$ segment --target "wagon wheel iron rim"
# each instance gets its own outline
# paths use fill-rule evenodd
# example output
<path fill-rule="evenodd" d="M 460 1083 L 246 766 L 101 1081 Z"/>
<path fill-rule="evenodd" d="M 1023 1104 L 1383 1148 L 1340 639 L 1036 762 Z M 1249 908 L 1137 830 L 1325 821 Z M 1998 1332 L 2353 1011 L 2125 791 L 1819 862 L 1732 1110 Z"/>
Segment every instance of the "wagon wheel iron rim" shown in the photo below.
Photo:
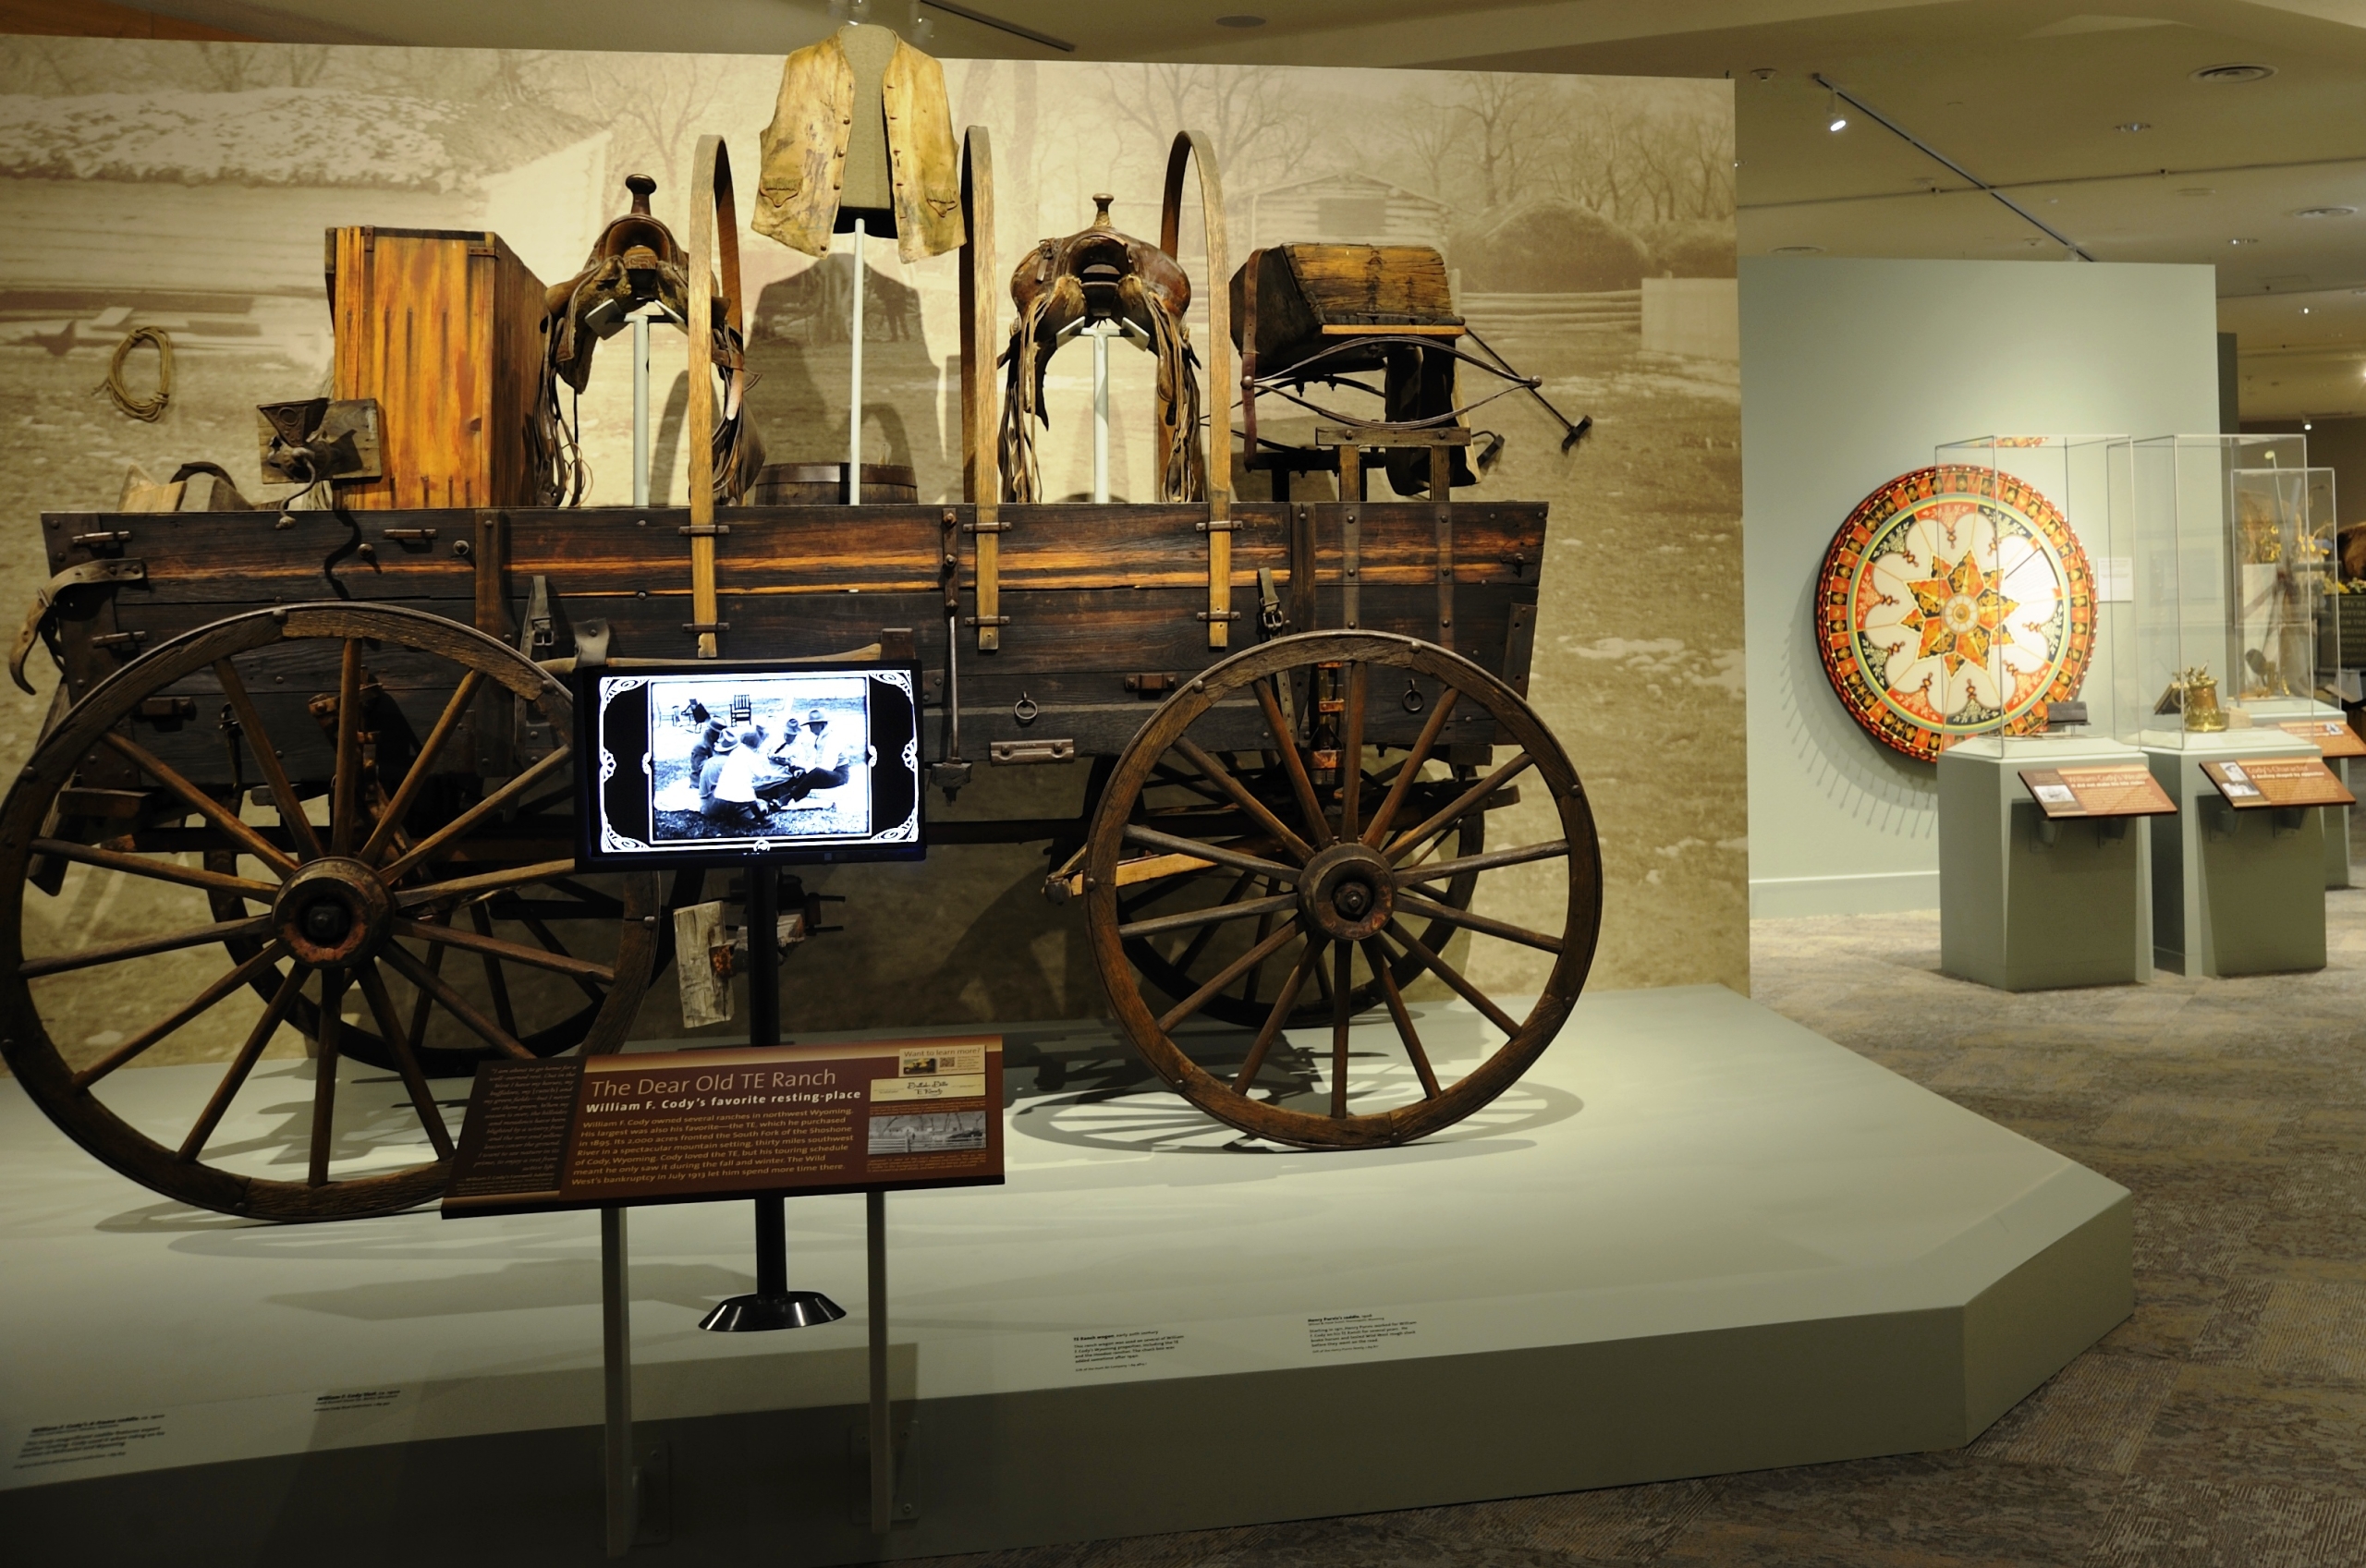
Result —
<path fill-rule="evenodd" d="M 442 1191 L 454 1139 L 421 1061 L 424 1017 L 466 1033 L 485 1057 L 531 1057 L 553 1031 L 522 1029 L 498 973 L 533 973 L 570 998 L 559 1030 L 590 1053 L 617 1049 L 645 989 L 656 943 L 654 879 L 622 878 L 613 959 L 580 957 L 564 942 L 489 930 L 524 890 L 557 885 L 594 907 L 602 898 L 574 881 L 571 845 L 539 862 L 488 848 L 488 829 L 567 784 L 566 748 L 527 764 L 464 808 L 423 820 L 414 809 L 465 733 L 472 704 L 516 698 L 537 703 L 565 734 L 567 689 L 504 644 L 441 617 L 384 606 L 318 603 L 238 614 L 169 641 L 104 681 L 56 723 L 0 808 L 0 867 L 17 872 L 18 897 L 0 906 L 0 1006 L 7 1063 L 51 1119 L 102 1161 L 171 1198 L 226 1212 L 283 1221 L 349 1218 L 409 1209 Z M 146 910 L 145 930 L 127 941 L 27 954 L 28 868 L 50 857 L 77 864 L 85 876 L 195 889 L 207 901 L 202 920 Z M 249 987 L 264 991 L 263 1006 L 195 1119 L 158 1138 L 152 1116 L 125 1114 L 104 1099 L 115 1074 Z M 240 657 L 300 642 L 335 648 L 335 723 L 328 730 L 327 822 L 313 823 L 282 758 L 287 719 L 264 720 Z M 218 944 L 230 948 L 231 966 L 95 1057 L 59 1050 L 41 1004 L 67 1005 L 57 983 L 138 985 L 138 959 Z M 238 797 L 153 752 L 129 720 L 152 695 L 191 684 L 220 700 L 277 820 L 247 822 Z M 300 1181 L 232 1167 L 269 1144 L 243 1133 L 224 1156 L 225 1123 L 280 1025 L 299 1025 L 317 1048 L 308 1108 L 300 1122 Z M 420 699 L 435 715 L 422 740 L 382 778 L 373 775 L 361 696 L 372 659 L 457 670 Z M 168 799 L 173 827 L 89 843 L 49 837 L 61 790 L 96 765 Z M 336 1100 L 364 1083 L 337 1070 L 360 1044 L 395 1075 L 386 1122 L 411 1128 L 402 1148 L 339 1130 Z M 485 966 L 493 1003 L 465 995 L 445 955 Z M 275 1158 L 296 1165 L 298 1149 L 279 1147 Z"/>
<path fill-rule="evenodd" d="M 1084 888 L 1092 953 L 1121 1030 L 1161 1079 L 1213 1118 L 1259 1137 L 1311 1149 L 1396 1145 L 1433 1133 L 1482 1109 L 1518 1079 L 1566 1021 L 1592 961 L 1600 924 L 1601 880 L 1597 838 L 1582 787 L 1560 746 L 1518 694 L 1479 666 L 1434 645 L 1386 633 L 1315 632 L 1273 640 L 1220 662 L 1167 699 L 1119 759 L 1091 828 Z M 1174 1031 L 1260 967 L 1282 977 L 1237 1065 L 1212 1072 L 1177 1043 Z M 1429 936 L 1442 926 L 1476 942 L 1505 943 L 1549 955 L 1551 967 L 1523 1017 L 1515 1017 Z M 1465 1071 L 1433 1059 L 1397 972 L 1407 961 L 1470 1009 L 1483 1032 L 1481 1060 Z M 1475 889 L 1455 903 L 1443 893 L 1518 866 L 1567 882 L 1559 930 L 1539 930 L 1472 911 Z M 1470 854 L 1459 846 L 1465 824 L 1522 779 L 1547 795 L 1558 836 Z M 1222 702 L 1237 716 L 1250 697 L 1262 718 L 1266 795 L 1286 779 L 1287 798 L 1267 800 L 1189 732 Z M 1287 1028 L 1301 1026 L 1300 997 L 1312 996 L 1331 1028 L 1311 1076 L 1328 1090 L 1317 1111 L 1266 1097 Z M 1437 692 L 1391 766 L 1361 766 L 1381 705 L 1398 702 L 1377 671 L 1428 680 Z M 1175 944 L 1171 964 L 1201 982 L 1171 1005 L 1153 1008 L 1128 951 L 1147 942 Z M 1362 997 L 1377 993 L 1399 1061 L 1360 1071 L 1350 1036 Z M 1452 725 L 1502 741 L 1488 764 L 1436 775 Z M 1153 914 L 1147 881 L 1213 883 L 1223 893 L 1214 904 Z M 1238 933 L 1217 953 L 1200 935 L 1213 925 Z M 1375 1106 L 1390 1077 L 1406 1094 Z M 1166 815 L 1143 801 L 1161 790 Z"/>

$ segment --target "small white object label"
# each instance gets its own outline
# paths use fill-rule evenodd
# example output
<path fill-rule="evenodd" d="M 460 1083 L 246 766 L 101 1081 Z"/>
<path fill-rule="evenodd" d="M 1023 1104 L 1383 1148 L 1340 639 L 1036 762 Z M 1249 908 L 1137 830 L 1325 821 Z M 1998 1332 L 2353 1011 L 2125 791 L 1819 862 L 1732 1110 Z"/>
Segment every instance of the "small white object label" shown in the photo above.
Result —
<path fill-rule="evenodd" d="M 2096 599 L 2099 603 L 2133 602 L 2133 566 L 2131 557 L 2097 556 L 2092 558 L 2095 574 Z"/>
<path fill-rule="evenodd" d="M 2033 793 L 2041 803 L 2064 806 L 2076 804 L 2076 796 L 2069 787 L 2060 784 L 2038 784 L 2033 787 Z"/>
<path fill-rule="evenodd" d="M 1308 1318 L 1309 1351 L 1315 1355 L 1369 1351 L 1391 1340 L 1414 1336 L 1418 1331 L 1418 1319 L 1394 1319 L 1375 1311 Z"/>
<path fill-rule="evenodd" d="M 1172 1352 L 1183 1343 L 1184 1334 L 1153 1329 L 1072 1335 L 1074 1372 L 1084 1373 L 1136 1368 L 1148 1365 L 1151 1357 Z"/>
<path fill-rule="evenodd" d="M 33 1427 L 16 1455 L 12 1468 L 18 1470 L 128 1458 L 133 1445 L 161 1438 L 166 1429 L 166 1416 L 158 1414 L 100 1418 Z"/>

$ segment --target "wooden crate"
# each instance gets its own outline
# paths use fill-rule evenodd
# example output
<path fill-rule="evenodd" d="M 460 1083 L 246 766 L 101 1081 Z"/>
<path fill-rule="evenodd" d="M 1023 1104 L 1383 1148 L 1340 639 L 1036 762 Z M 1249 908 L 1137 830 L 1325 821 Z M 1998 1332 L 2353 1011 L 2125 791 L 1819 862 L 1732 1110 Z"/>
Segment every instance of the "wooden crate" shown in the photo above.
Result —
<path fill-rule="evenodd" d="M 531 505 L 543 501 L 529 447 L 540 383 L 543 286 L 496 235 L 488 232 L 413 230 L 360 226 L 328 230 L 326 265 L 335 334 L 334 397 L 377 399 L 381 407 L 384 478 L 338 487 L 348 506 L 372 510 Z"/>

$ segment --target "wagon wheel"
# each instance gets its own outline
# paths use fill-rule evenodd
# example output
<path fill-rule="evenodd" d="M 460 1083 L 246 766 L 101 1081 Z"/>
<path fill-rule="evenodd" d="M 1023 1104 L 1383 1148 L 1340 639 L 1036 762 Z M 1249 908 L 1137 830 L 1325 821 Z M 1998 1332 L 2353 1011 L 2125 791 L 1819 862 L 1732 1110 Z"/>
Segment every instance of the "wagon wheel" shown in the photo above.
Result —
<path fill-rule="evenodd" d="M 1229 889 L 1186 878 L 1158 878 L 1148 885 L 1121 888 L 1119 909 L 1123 922 L 1278 891 L 1244 871 Z M 1204 779 L 1183 773 L 1171 757 L 1144 791 L 1133 820 L 1160 832 L 1196 836 L 1195 819 L 1220 815 L 1205 809 L 1214 790 Z M 1187 942 L 1171 957 L 1153 936 L 1125 939 L 1126 958 L 1172 1003 L 1193 995 L 1212 971 L 1200 962 L 1216 943 L 1216 929 L 1202 926 L 1209 938 L 1195 947 Z M 1257 965 L 1237 985 L 1207 999 L 1201 1011 L 1218 1021 L 1252 1028 L 1263 1024 L 1287 966 Z M 1218 758 L 1250 793 L 1277 815 L 1295 808 L 1287 769 L 1278 760 L 1267 765 L 1259 755 L 1224 754 Z M 1417 784 L 1406 808 L 1417 820 L 1457 794 L 1477 777 L 1474 769 L 1447 769 L 1444 777 Z M 1311 1027 L 1331 1017 L 1330 977 L 1320 973 L 1284 1023 L 1286 1027 Z M 1452 857 L 1464 860 L 1484 847 L 1485 812 L 1473 810 L 1440 835 L 1453 838 Z M 1456 911 L 1468 910 L 1480 873 L 1467 869 L 1429 890 L 1433 901 Z M 1363 766 L 1365 803 L 1384 797 L 1396 760 L 1373 755 Z M 1414 932 L 1424 946 L 1442 953 L 1457 928 L 1441 918 L 1421 924 Z M 1399 952 L 1390 968 L 1399 989 L 1414 984 L 1427 970 L 1410 952 Z M 1378 978 L 1367 978 L 1350 992 L 1350 1012 L 1360 1014 L 1383 1002 Z M 1270 935 L 1273 922 L 1267 918 L 1259 935 Z"/>
<path fill-rule="evenodd" d="M 421 1063 L 430 1040 L 465 1035 L 482 1056 L 531 1057 L 528 1042 L 560 1028 L 593 1052 L 616 1049 L 645 990 L 657 938 L 654 879 L 622 879 L 607 922 L 614 955 L 571 951 L 534 904 L 550 888 L 598 908 L 605 896 L 575 881 L 571 844 L 538 831 L 537 818 L 567 796 L 569 753 L 555 751 L 466 805 L 434 767 L 476 715 L 509 733 L 512 698 L 531 701 L 565 734 L 569 702 L 566 688 L 510 649 L 463 626 L 416 612 L 360 604 L 311 604 L 234 616 L 166 643 L 99 686 L 46 736 L 0 808 L 0 867 L 17 891 L 0 903 L 0 1051 L 29 1093 L 67 1134 L 116 1170 L 172 1198 L 225 1212 L 293 1222 L 394 1212 L 433 1197 L 445 1184 L 453 1137 Z M 202 1111 L 168 1117 L 116 1071 L 226 1004 L 250 1026 Z M 257 1105 L 251 1083 L 257 1063 L 283 1023 L 311 1035 L 317 1052 L 306 1106 Z M 80 822 L 61 793 L 97 780 L 151 804 L 119 837 L 43 835 Z M 110 912 L 105 942 L 82 946 L 25 892 L 34 867 L 72 866 L 63 905 Z M 99 1006 L 139 1026 L 62 1050 L 55 1024 Z M 360 1033 L 346 1012 L 369 1022 L 396 1085 L 341 1071 Z M 232 755 L 257 772 L 272 807 L 245 811 L 238 793 L 191 780 L 233 771 Z M 398 690 L 417 704 L 416 744 L 398 744 L 368 694 Z M 334 707 L 328 734 L 308 733 L 287 699 L 323 687 Z M 149 733 L 133 720 L 221 713 L 223 724 L 176 733 Z M 301 779 L 325 784 L 326 821 L 308 819 Z M 229 969 L 197 961 L 216 943 L 233 946 Z M 278 975 L 260 1008 L 246 993 L 267 972 Z M 274 1136 L 270 1114 L 295 1112 Z"/>
<path fill-rule="evenodd" d="M 1121 755 L 1094 817 L 1084 864 L 1093 957 L 1123 1031 L 1168 1086 L 1222 1122 L 1274 1141 L 1318 1149 L 1406 1143 L 1461 1120 L 1506 1090 L 1549 1043 L 1573 1006 L 1599 935 L 1601 888 L 1598 843 L 1583 791 L 1565 753 L 1523 699 L 1480 667 L 1432 644 L 1383 633 L 1316 632 L 1274 640 L 1214 665 L 1164 703 Z M 1237 715 L 1247 697 L 1263 715 L 1271 758 L 1289 782 L 1290 798 L 1277 810 L 1190 733 L 1222 701 Z M 1171 1031 L 1260 976 L 1280 978 L 1244 1051 L 1213 1070 L 1179 1047 Z M 1460 851 L 1466 823 L 1523 777 L 1549 795 L 1559 837 L 1477 853 Z M 1396 972 L 1408 959 L 1482 1017 L 1493 1047 L 1450 1055 L 1422 1039 Z M 1320 1110 L 1294 1104 L 1274 1051 L 1310 989 L 1322 996 L 1332 1039 Z M 1394 673 L 1427 679 L 1437 692 L 1409 745 L 1377 767 L 1355 766 Z M 1507 875 L 1567 901 L 1556 930 L 1537 930 L 1446 903 L 1437 890 L 1471 878 L 1466 906 Z M 1512 743 L 1481 778 L 1456 777 L 1434 755 L 1449 719 L 1476 710 Z M 1550 954 L 1550 968 L 1524 1018 L 1516 1018 L 1466 974 L 1522 950 Z M 1198 979 L 1189 995 L 1160 1011 L 1146 1000 L 1127 949 L 1142 942 L 1169 944 L 1165 966 Z M 1397 1044 L 1387 1060 L 1350 1051 L 1360 969 L 1385 1004 Z M 1148 913 L 1151 897 L 1167 882 L 1216 894 L 1178 897 L 1175 913 Z M 1443 927 L 1470 939 L 1471 954 L 1453 961 L 1427 936 Z"/>

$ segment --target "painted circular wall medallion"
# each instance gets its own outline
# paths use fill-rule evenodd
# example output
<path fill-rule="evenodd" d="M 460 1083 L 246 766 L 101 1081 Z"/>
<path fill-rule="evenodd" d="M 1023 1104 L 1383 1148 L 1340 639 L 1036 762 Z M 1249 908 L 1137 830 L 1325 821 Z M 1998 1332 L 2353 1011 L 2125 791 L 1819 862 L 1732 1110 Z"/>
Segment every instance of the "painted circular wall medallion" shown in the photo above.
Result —
<path fill-rule="evenodd" d="M 1826 554 L 1819 578 L 1816 608 L 1818 649 L 1832 684 L 1849 712 L 1877 741 L 1925 761 L 1967 735 L 1996 731 L 2019 735 L 2043 728 L 2048 702 L 2076 698 L 2092 655 L 2095 615 L 2092 572 L 2085 553 L 2059 511 L 2043 494 L 2013 476 L 1975 465 L 1942 465 L 1902 474 L 1866 497 L 1848 516 Z"/>

